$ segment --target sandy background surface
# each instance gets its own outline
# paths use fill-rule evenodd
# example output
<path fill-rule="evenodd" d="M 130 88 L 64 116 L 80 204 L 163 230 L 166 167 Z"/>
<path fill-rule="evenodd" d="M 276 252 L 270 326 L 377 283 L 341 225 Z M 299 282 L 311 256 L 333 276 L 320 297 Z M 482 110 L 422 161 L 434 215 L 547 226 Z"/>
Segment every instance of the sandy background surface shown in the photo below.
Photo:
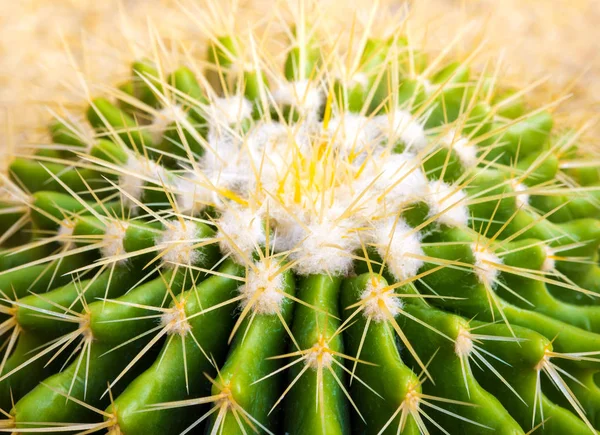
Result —
<path fill-rule="evenodd" d="M 240 29 L 248 23 L 259 27 L 272 20 L 272 0 L 220 1 L 221 11 L 210 10 L 208 0 L 191 2 L 163 0 L 102 0 L 0 0 L 0 150 L 14 149 L 25 143 L 39 143 L 45 141 L 45 125 L 50 117 L 48 109 L 76 111 L 85 106 L 86 96 L 81 83 L 82 76 L 91 85 L 92 94 L 101 85 L 114 85 L 128 76 L 130 61 L 151 51 L 153 35 L 159 35 L 167 50 L 179 51 L 183 48 L 191 57 L 202 58 L 208 30 L 218 32 L 220 27 L 233 25 Z M 378 20 L 387 23 L 407 14 L 409 30 L 432 51 L 440 50 L 465 26 L 470 29 L 455 50 L 458 57 L 463 57 L 485 40 L 481 65 L 488 59 L 494 63 L 502 58 L 502 71 L 507 84 L 522 86 L 546 77 L 545 82 L 533 92 L 531 98 L 542 104 L 568 94 L 570 98 L 560 105 L 560 124 L 576 126 L 600 114 L 600 0 L 418 0 L 407 2 L 382 0 Z M 350 25 L 356 10 L 360 21 L 374 1 L 349 2 L 323 0 L 318 3 L 320 15 L 334 17 L 328 25 L 333 29 Z M 600 143 L 595 137 L 600 130 L 596 126 L 587 138 L 591 144 Z"/>

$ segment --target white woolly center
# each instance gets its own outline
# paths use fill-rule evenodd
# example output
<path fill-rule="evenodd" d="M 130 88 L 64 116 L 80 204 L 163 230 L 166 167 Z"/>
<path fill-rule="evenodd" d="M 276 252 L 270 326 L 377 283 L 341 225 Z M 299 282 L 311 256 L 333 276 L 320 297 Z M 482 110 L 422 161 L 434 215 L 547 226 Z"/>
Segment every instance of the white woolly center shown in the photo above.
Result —
<path fill-rule="evenodd" d="M 363 87 L 363 88 L 367 88 L 369 81 L 367 74 L 358 72 L 360 73 L 356 73 L 350 78 L 349 83 L 349 87 L 354 87 L 355 85 L 359 85 Z"/>
<path fill-rule="evenodd" d="M 202 172 L 205 185 L 213 190 L 226 190 L 234 192 L 245 199 L 256 185 L 281 176 L 282 162 L 289 165 L 291 160 L 288 136 L 288 132 L 282 125 L 270 122 L 256 126 L 243 139 L 237 134 L 219 126 L 210 125 L 208 138 L 208 146 L 206 152 L 199 160 L 199 168 Z M 217 193 L 213 197 L 213 201 L 219 208 L 222 204 L 221 195 Z M 275 159 L 272 165 L 270 158 Z M 276 144 L 271 148 L 272 142 Z M 288 152 L 282 156 L 282 152 Z"/>
<path fill-rule="evenodd" d="M 225 153 L 220 153 L 222 156 L 217 159 L 204 158 L 200 161 L 206 180 L 207 189 L 216 191 L 211 200 L 220 208 L 224 202 L 223 192 L 227 191 L 235 193 L 243 198 L 247 197 L 249 191 L 255 180 L 253 177 L 252 168 L 248 161 L 241 158 L 238 153 L 226 155 Z M 212 160 L 213 164 L 208 163 Z"/>
<path fill-rule="evenodd" d="M 474 271 L 477 276 L 479 281 L 490 288 L 494 288 L 500 272 L 495 266 L 495 264 L 502 264 L 502 260 L 492 252 L 488 250 L 485 246 L 474 243 L 471 247 L 475 260 L 475 267 Z"/>
<path fill-rule="evenodd" d="M 473 349 L 474 344 L 472 334 L 466 329 L 461 327 L 459 331 L 458 335 L 455 341 L 455 354 L 460 358 L 465 357 L 469 357 Z"/>
<path fill-rule="evenodd" d="M 260 211 L 262 219 L 266 222 L 267 216 L 267 209 L 268 212 L 269 225 L 275 229 L 271 242 L 275 248 L 275 252 L 282 252 L 291 251 L 297 248 L 305 235 L 305 224 L 308 220 L 306 211 L 297 206 L 287 210 L 283 209 L 280 203 L 273 201 L 266 201 Z"/>
<path fill-rule="evenodd" d="M 430 216 L 438 215 L 437 220 L 439 223 L 456 227 L 466 226 L 468 222 L 469 216 L 467 207 L 464 203 L 466 195 L 463 191 L 447 184 L 441 181 L 430 182 L 429 188 L 428 203 L 430 207 Z"/>
<path fill-rule="evenodd" d="M 129 197 L 123 194 L 123 203 L 134 211 L 138 208 L 135 200 L 140 201 L 144 190 L 144 184 L 147 182 L 154 183 L 158 185 L 167 184 L 168 180 L 168 175 L 163 167 L 151 160 L 142 157 L 130 156 L 122 171 L 123 172 L 119 179 L 119 185 L 122 190 L 131 196 L 134 200 Z"/>
<path fill-rule="evenodd" d="M 420 238 L 401 220 L 395 229 L 390 218 L 416 202 L 425 199 L 438 223 L 454 226 L 466 226 L 469 219 L 464 192 L 440 181 L 430 183 L 421 168 L 429 144 L 422 123 L 407 111 L 398 109 L 382 115 L 367 117 L 347 112 L 335 112 L 328 123 L 320 121 L 317 115 L 324 102 L 324 94 L 321 84 L 303 80 L 285 85 L 273 94 L 276 104 L 295 106 L 306 117 L 294 125 L 264 120 L 252 123 L 250 131 L 242 131 L 234 125 L 252 116 L 252 104 L 241 95 L 214 99 L 206 108 L 209 125 L 206 150 L 193 169 L 184 167 L 182 172 L 168 172 L 154 162 L 131 154 L 120 178 L 120 186 L 128 197 L 123 202 L 135 212 L 147 185 L 165 185 L 175 196 L 177 211 L 192 215 L 210 206 L 221 214 L 216 221 L 221 252 L 241 264 L 250 265 L 255 251 L 266 244 L 265 227 L 268 221 L 271 233 L 269 250 L 286 251 L 296 273 L 302 275 L 317 274 L 346 275 L 352 272 L 354 254 L 361 246 L 361 239 L 375 246 L 396 280 L 410 280 L 423 265 Z M 182 225 L 175 220 L 156 243 L 162 249 L 165 264 L 189 264 L 199 260 L 197 251 L 191 248 L 198 240 L 194 225 Z M 160 111 L 152 126 L 156 134 L 161 134 L 167 125 L 179 119 L 187 122 L 184 111 L 175 105 Z M 477 156 L 464 138 L 452 138 L 453 144 L 465 166 L 472 165 Z M 400 154 L 393 152 L 400 142 L 405 150 Z M 357 83 L 366 83 L 366 76 L 355 77 Z"/>
<path fill-rule="evenodd" d="M 265 122 L 258 125 L 251 131 L 247 137 L 247 145 L 254 162 L 259 163 L 265 159 L 272 159 L 272 153 L 278 154 L 282 152 L 286 153 L 290 153 L 288 145 L 288 140 L 294 137 L 283 124 L 276 122 Z"/>
<path fill-rule="evenodd" d="M 542 271 L 546 272 L 550 272 L 555 270 L 556 264 L 556 262 L 554 258 L 553 259 L 554 254 L 554 250 L 551 248 L 547 246 L 543 246 L 544 251 L 545 253 L 545 257 L 544 261 L 542 265 Z"/>
<path fill-rule="evenodd" d="M 112 258 L 121 255 L 125 252 L 123 245 L 123 243 L 129 223 L 122 221 L 110 221 L 106 223 L 105 231 L 100 250 L 103 258 Z M 117 263 L 122 264 L 127 260 L 123 259 Z"/>
<path fill-rule="evenodd" d="M 517 194 L 515 197 L 515 199 L 517 207 L 524 207 L 528 205 L 529 203 L 529 194 L 525 193 L 518 193 L 520 192 L 524 192 L 528 190 L 528 186 L 525 185 L 521 183 L 514 182 L 513 181 L 512 186 L 514 190 Z"/>
<path fill-rule="evenodd" d="M 308 231 L 296 245 L 295 250 L 289 257 L 296 262 L 295 270 L 301 275 L 305 275 L 326 273 L 336 275 L 346 275 L 352 268 L 352 252 L 361 246 L 355 232 L 356 224 L 350 219 L 341 217 L 339 211 L 330 210 L 330 216 L 325 216 L 320 220 L 316 219 L 307 225 Z"/>
<path fill-rule="evenodd" d="M 220 240 L 219 245 L 222 253 L 231 257 L 240 264 L 245 264 L 252 258 L 252 254 L 261 246 L 265 243 L 266 238 L 262 222 L 258 214 L 247 208 L 231 208 L 225 210 L 216 222 L 219 229 L 217 236 Z"/>
<path fill-rule="evenodd" d="M 407 153 L 387 155 L 387 153 L 383 153 L 379 156 L 370 158 L 361 168 L 360 176 L 356 178 L 353 184 L 345 188 L 335 196 L 352 207 L 352 216 L 369 226 L 374 221 L 388 216 L 392 213 L 397 213 L 404 207 L 419 201 L 428 194 L 428 183 L 426 177 L 419 168 L 419 161 L 414 155 Z"/>
<path fill-rule="evenodd" d="M 381 132 L 373 122 L 371 118 L 356 114 L 346 112 L 341 116 L 332 118 L 328 125 L 328 131 L 338 146 L 339 152 L 343 155 L 354 159 L 363 152 L 367 152 L 380 142 L 382 138 Z M 363 159 L 367 156 L 363 154 Z"/>
<path fill-rule="evenodd" d="M 191 178 L 181 178 L 176 181 L 174 189 L 177 193 L 177 204 L 179 212 L 184 213 L 196 214 L 203 210 L 209 205 L 215 202 L 216 196 L 217 196 L 216 189 L 207 187 L 195 174 L 191 174 Z"/>
<path fill-rule="evenodd" d="M 157 144 L 161 141 L 163 136 L 170 124 L 177 122 L 178 123 L 185 121 L 187 116 L 185 111 L 178 104 L 172 104 L 159 110 L 153 119 L 149 129 L 154 143 Z"/>
<path fill-rule="evenodd" d="M 250 158 L 255 169 L 260 172 L 259 180 L 251 183 L 247 188 L 255 187 L 258 181 L 262 187 L 269 191 L 276 191 L 279 186 L 280 181 L 284 178 L 294 160 L 295 155 L 299 151 L 301 154 L 303 150 L 300 146 L 302 144 L 301 131 L 292 133 L 282 124 L 275 122 L 266 122 L 258 125 L 253 129 L 247 137 L 246 143 Z M 295 149 L 289 146 L 289 141 L 295 140 L 299 147 Z M 248 163 L 247 173 L 252 171 L 251 165 Z"/>
<path fill-rule="evenodd" d="M 281 265 L 276 262 L 271 262 L 262 261 L 254 263 L 253 267 L 249 268 L 249 272 L 246 278 L 246 283 L 238 289 L 243 297 L 241 304 L 244 309 L 249 303 L 253 311 L 259 314 L 271 315 L 280 312 L 285 296 L 283 288 L 283 276 L 280 271 Z"/>
<path fill-rule="evenodd" d="M 373 321 L 378 322 L 389 320 L 390 315 L 394 316 L 399 313 L 403 306 L 403 303 L 400 298 L 394 295 L 394 289 L 386 289 L 386 285 L 380 280 L 374 277 L 370 279 L 360 297 L 364 305 L 363 315 L 368 318 L 371 318 Z"/>
<path fill-rule="evenodd" d="M 236 95 L 226 98 L 215 98 L 210 106 L 210 115 L 214 122 L 220 125 L 233 125 L 251 117 L 252 113 L 252 104 L 246 98 L 241 95 Z"/>
<path fill-rule="evenodd" d="M 274 101 L 281 105 L 290 105 L 297 108 L 301 114 L 305 115 L 317 112 L 322 105 L 324 100 L 323 94 L 311 84 L 309 80 L 302 80 L 289 83 L 287 83 L 276 90 L 273 94 Z"/>
<path fill-rule="evenodd" d="M 182 304 L 178 304 L 170 309 L 160 317 L 161 325 L 167 329 L 167 333 L 170 335 L 176 334 L 185 337 L 191 330 L 191 326 L 187 320 L 187 317 L 185 311 L 185 306 Z"/>
<path fill-rule="evenodd" d="M 388 114 L 380 115 L 374 118 L 374 122 L 380 125 L 382 129 L 390 138 L 392 142 L 400 141 L 406 146 L 405 150 L 419 151 L 427 146 L 427 140 L 423 126 L 413 118 L 413 117 L 408 111 L 400 110 L 396 110 Z"/>
<path fill-rule="evenodd" d="M 368 186 L 372 185 L 372 188 L 377 194 L 382 196 L 388 206 L 395 210 L 405 203 L 421 199 L 426 194 L 428 183 L 424 174 L 418 166 L 418 161 L 414 155 L 406 153 L 400 154 L 393 154 L 372 160 L 373 164 L 380 164 L 377 169 L 365 171 L 365 178 L 359 182 L 359 186 L 364 185 Z M 374 179 L 374 184 L 371 184 Z"/>
<path fill-rule="evenodd" d="M 199 232 L 198 228 L 194 222 L 188 221 L 181 222 L 178 220 L 173 220 L 168 222 L 167 226 L 163 231 L 157 241 L 157 246 L 164 250 L 162 258 L 166 265 L 174 266 L 176 264 L 184 264 L 188 265 L 198 263 L 202 258 L 201 252 L 193 248 L 195 244 L 199 243 Z"/>
<path fill-rule="evenodd" d="M 461 136 L 457 136 L 455 131 L 451 130 L 441 140 L 442 144 L 455 151 L 464 168 L 473 168 L 477 163 L 477 149 L 475 145 L 470 144 L 468 139 Z"/>
<path fill-rule="evenodd" d="M 410 151 L 418 152 L 427 146 L 427 140 L 423 126 L 414 119 L 410 113 L 402 110 L 398 110 L 392 113 L 371 117 L 367 117 L 349 112 L 344 112 L 340 116 L 332 118 L 328 126 L 328 131 L 336 143 L 341 154 L 348 157 L 351 163 L 360 165 L 368 158 L 380 159 L 384 157 L 389 158 L 392 150 L 397 142 L 404 144 L 406 155 Z"/>
<path fill-rule="evenodd" d="M 376 226 L 374 232 L 374 243 L 380 256 L 385 259 L 388 267 L 393 276 L 399 281 L 404 281 L 417 275 L 418 271 L 424 263 L 422 259 L 416 258 L 413 256 L 424 256 L 419 238 L 419 234 L 414 232 L 401 218 L 396 223 L 393 219 L 389 219 L 381 224 Z"/>

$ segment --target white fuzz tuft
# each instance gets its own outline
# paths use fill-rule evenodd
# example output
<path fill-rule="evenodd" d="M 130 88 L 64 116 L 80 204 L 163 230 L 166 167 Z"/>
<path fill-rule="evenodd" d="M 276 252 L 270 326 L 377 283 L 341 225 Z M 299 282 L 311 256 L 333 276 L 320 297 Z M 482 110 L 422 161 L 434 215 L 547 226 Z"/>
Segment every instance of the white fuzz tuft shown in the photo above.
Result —
<path fill-rule="evenodd" d="M 321 336 L 319 341 L 312 346 L 308 351 L 306 355 L 305 364 L 312 369 L 317 370 L 324 367 L 331 367 L 334 358 L 331 349 L 329 349 L 327 342 Z"/>
<path fill-rule="evenodd" d="M 78 329 L 82 331 L 81 334 L 85 341 L 86 340 L 92 341 L 94 339 L 93 334 L 91 327 L 91 315 L 89 312 L 83 314 L 78 323 Z"/>
<path fill-rule="evenodd" d="M 74 246 L 74 242 L 72 240 L 73 232 L 75 228 L 75 223 L 67 219 L 61 221 L 58 229 L 57 234 L 59 241 L 65 248 L 69 249 Z"/>
<path fill-rule="evenodd" d="M 383 159 L 376 183 L 376 187 L 381 193 L 385 194 L 385 198 L 388 203 L 398 206 L 405 202 L 411 202 L 422 197 L 426 193 L 427 187 L 427 179 L 419 167 L 415 156 L 406 153 L 400 154 L 393 154 Z"/>
<path fill-rule="evenodd" d="M 431 95 L 434 92 L 439 88 L 439 85 L 436 85 L 432 83 L 429 79 L 421 75 L 416 75 L 416 80 L 423 86 L 424 90 L 427 95 Z"/>
<path fill-rule="evenodd" d="M 455 341 L 455 354 L 460 358 L 465 357 L 469 357 L 474 347 L 473 338 L 472 334 L 466 329 L 461 327 Z"/>
<path fill-rule="evenodd" d="M 202 253 L 192 247 L 199 242 L 199 230 L 195 223 L 190 221 L 181 222 L 178 220 L 171 220 L 161 234 L 157 241 L 157 246 L 164 250 L 165 252 L 162 258 L 165 265 L 173 266 L 176 264 L 183 264 L 188 265 L 195 264 L 202 260 Z"/>
<path fill-rule="evenodd" d="M 211 103 L 210 108 L 211 112 L 209 113 L 214 123 L 223 126 L 236 124 L 251 117 L 252 113 L 252 104 L 243 95 L 235 95 L 227 98 L 215 98 Z"/>
<path fill-rule="evenodd" d="M 513 190 L 518 194 L 515 197 L 516 204 L 519 208 L 527 206 L 529 203 L 529 194 L 525 193 L 518 193 L 521 192 L 526 192 L 529 188 L 525 185 L 516 181 L 512 183 Z"/>
<path fill-rule="evenodd" d="M 477 149 L 475 145 L 469 144 L 469 140 L 466 138 L 461 136 L 457 136 L 455 131 L 451 130 L 442 138 L 441 143 L 445 146 L 453 149 L 456 153 L 464 168 L 473 168 L 477 163 Z"/>
<path fill-rule="evenodd" d="M 403 143 L 406 151 L 419 151 L 427 146 L 427 140 L 423 126 L 413 118 L 409 112 L 402 110 L 397 110 L 389 114 L 380 115 L 374 118 L 374 121 L 378 123 L 381 127 L 383 132 L 387 134 L 393 142 L 399 141 Z"/>
<path fill-rule="evenodd" d="M 153 143 L 157 144 L 161 142 L 163 136 L 170 124 L 176 122 L 181 123 L 186 120 L 187 114 L 178 104 L 173 104 L 158 110 L 157 114 L 153 119 L 149 129 L 153 139 Z"/>
<path fill-rule="evenodd" d="M 204 155 L 200 158 L 198 166 L 203 175 L 204 184 L 208 187 L 213 187 L 219 190 L 229 190 L 245 198 L 255 183 L 255 175 L 251 160 L 244 143 L 237 134 L 219 126 L 211 125 L 208 136 L 208 146 Z M 213 198 L 216 205 L 222 206 L 221 195 L 217 194 Z"/>
<path fill-rule="evenodd" d="M 160 185 L 168 183 L 168 177 L 167 173 L 162 166 L 148 159 L 131 155 L 123 169 L 123 173 L 119 178 L 119 187 L 137 201 L 141 201 L 144 189 L 144 184 L 148 182 Z M 123 195 L 123 204 L 128 207 L 134 212 L 138 207 L 136 203 L 127 196 Z"/>
<path fill-rule="evenodd" d="M 464 202 L 466 195 L 464 191 L 449 185 L 441 181 L 430 182 L 429 189 L 428 202 L 430 209 L 430 216 L 439 215 L 437 221 L 442 224 L 456 227 L 467 226 L 469 217 L 468 209 Z"/>
<path fill-rule="evenodd" d="M 404 399 L 402 403 L 405 404 L 405 408 L 410 414 L 415 415 L 418 411 L 420 407 L 420 399 L 421 399 L 418 389 L 417 391 L 418 385 L 414 387 L 411 385 L 409 385 L 409 390 L 406 394 Z"/>
<path fill-rule="evenodd" d="M 381 224 L 376 226 L 374 232 L 374 244 L 380 256 L 385 259 L 387 266 L 394 277 L 399 281 L 403 281 L 411 278 L 417 275 L 418 271 L 424 263 L 423 260 L 412 257 L 411 255 L 420 256 L 424 256 L 421 245 L 418 233 L 414 233 L 411 228 L 404 221 L 400 219 L 396 222 L 392 219 L 388 219 Z"/>
<path fill-rule="evenodd" d="M 110 221 L 106 223 L 105 231 L 102 243 L 101 252 L 103 258 L 110 258 L 122 255 L 125 251 L 123 245 L 123 243 L 129 223 L 122 221 Z M 119 260 L 118 264 L 122 264 L 126 262 L 126 260 Z"/>
<path fill-rule="evenodd" d="M 403 306 L 403 301 L 398 297 L 394 295 L 394 289 L 387 289 L 383 282 L 377 278 L 373 277 L 368 283 L 361 295 L 361 300 L 364 304 L 364 308 L 363 313 L 365 317 L 370 318 L 375 322 L 379 322 L 389 320 L 389 315 L 394 316 L 399 313 Z"/>
<path fill-rule="evenodd" d="M 298 145 L 302 142 L 298 140 L 298 132 L 295 134 L 289 131 L 284 125 L 277 122 L 266 122 L 260 124 L 250 132 L 246 139 L 246 143 L 250 158 L 256 171 L 259 172 L 258 178 L 262 187 L 269 191 L 276 191 L 281 181 L 285 176 L 298 151 L 302 152 L 301 148 L 295 149 L 288 145 L 295 140 Z M 247 173 L 252 173 L 253 171 L 250 165 L 248 165 Z M 256 185 L 255 179 L 251 187 Z M 245 185 L 247 190 L 249 185 Z"/>
<path fill-rule="evenodd" d="M 345 112 L 340 116 L 331 119 L 328 126 L 328 132 L 335 142 L 341 155 L 351 157 L 352 162 L 356 161 L 360 163 L 366 158 L 373 147 L 378 146 L 382 139 L 382 133 L 373 122 L 371 118 L 349 112 Z"/>
<path fill-rule="evenodd" d="M 485 247 L 476 243 L 470 245 L 475 259 L 475 267 L 474 271 L 481 283 L 492 289 L 496 286 L 496 281 L 500 273 L 500 271 L 493 264 L 502 264 L 502 260 L 492 252 Z"/>
<path fill-rule="evenodd" d="M 274 247 L 276 252 L 284 252 L 294 250 L 302 240 L 305 234 L 305 229 L 303 225 L 307 220 L 307 212 L 298 206 L 291 206 L 289 210 L 285 210 L 279 202 L 270 200 L 266 200 L 260 211 L 261 218 L 266 222 L 268 212 L 269 225 L 274 228 L 274 233 L 271 242 Z"/>
<path fill-rule="evenodd" d="M 351 271 L 353 259 L 351 258 L 352 252 L 361 246 L 354 229 L 358 226 L 350 219 L 338 219 L 342 212 L 338 213 L 330 210 L 330 216 L 324 216 L 322 220 L 308 223 L 308 233 L 305 232 L 298 244 L 294 247 L 295 251 L 289 257 L 296 262 L 295 271 L 301 275 L 319 274 L 324 273 L 335 275 L 345 275 Z"/>
<path fill-rule="evenodd" d="M 219 231 L 217 235 L 220 240 L 219 245 L 222 253 L 231 257 L 240 264 L 245 264 L 252 258 L 252 254 L 256 251 L 258 247 L 264 245 L 266 239 L 265 232 L 262 221 L 259 215 L 248 208 L 235 208 L 231 207 L 223 211 L 222 215 L 216 221 Z"/>
<path fill-rule="evenodd" d="M 181 304 L 177 304 L 177 305 L 170 309 L 166 312 L 160 317 L 161 325 L 166 328 L 169 335 L 176 334 L 185 337 L 191 330 L 191 326 L 187 320 L 187 317 L 185 311 L 185 306 Z"/>
<path fill-rule="evenodd" d="M 350 203 L 354 202 L 353 209 L 356 215 L 368 223 L 381 216 L 387 216 L 391 212 L 395 213 L 404 206 L 420 200 L 428 194 L 428 183 L 426 177 L 419 168 L 420 162 L 414 155 L 407 153 L 388 155 L 384 153 L 377 157 L 372 157 L 366 164 L 351 188 L 354 190 Z"/>
<path fill-rule="evenodd" d="M 412 116 L 409 112 L 398 110 L 389 114 L 380 115 L 373 117 L 368 117 L 348 112 L 344 112 L 341 116 L 333 118 L 330 122 L 328 128 L 329 133 L 335 138 L 342 155 L 352 156 L 351 162 L 361 165 L 366 158 L 373 157 L 380 157 L 384 151 L 388 151 L 387 158 L 392 150 L 386 148 L 386 144 L 392 146 L 398 141 L 404 144 L 407 151 L 419 151 L 427 145 L 427 141 L 423 127 Z"/>
<path fill-rule="evenodd" d="M 312 85 L 309 80 L 302 80 L 285 84 L 276 90 L 273 94 L 273 98 L 276 103 L 280 105 L 290 105 L 296 107 L 302 115 L 307 115 L 314 114 L 319 110 L 323 103 L 324 99 L 323 93 Z"/>
<path fill-rule="evenodd" d="M 196 174 L 192 173 L 189 178 L 181 178 L 176 181 L 175 184 L 174 190 L 177 194 L 176 198 L 178 211 L 182 213 L 188 213 L 194 215 L 205 209 L 207 206 L 216 202 L 217 193 L 215 188 L 208 188 Z"/>
<path fill-rule="evenodd" d="M 206 160 L 201 161 L 201 165 L 205 168 L 203 173 L 206 177 L 206 185 L 208 189 L 217 192 L 213 196 L 213 203 L 220 208 L 223 204 L 224 196 L 222 195 L 223 191 L 229 191 L 235 193 L 244 199 L 247 195 L 249 186 L 253 186 L 253 175 L 251 167 L 244 161 L 238 161 L 236 157 L 232 157 L 226 164 L 222 163 L 211 166 L 206 165 Z"/>
<path fill-rule="evenodd" d="M 290 152 L 288 145 L 288 140 L 293 137 L 292 133 L 282 124 L 278 122 L 264 122 L 253 128 L 247 137 L 247 145 L 253 161 L 260 166 L 260 162 L 264 159 L 268 159 L 272 157 L 272 153 Z"/>
<path fill-rule="evenodd" d="M 547 246 L 543 246 L 546 256 L 542 265 L 542 271 L 546 272 L 550 272 L 555 270 L 556 262 L 554 258 L 553 259 L 554 254 L 554 250 L 551 248 Z"/>
<path fill-rule="evenodd" d="M 348 88 L 351 88 L 355 86 L 355 85 L 359 85 L 366 89 L 368 87 L 369 81 L 367 74 L 358 72 L 358 73 L 353 74 L 348 83 Z"/>
<path fill-rule="evenodd" d="M 241 304 L 243 309 L 250 303 L 253 311 L 259 314 L 273 315 L 280 312 L 282 304 L 285 298 L 283 287 L 283 276 L 280 270 L 281 266 L 278 262 L 270 261 L 255 262 L 253 267 L 249 268 L 249 272 L 246 279 L 246 282 L 239 290 L 243 297 Z"/>

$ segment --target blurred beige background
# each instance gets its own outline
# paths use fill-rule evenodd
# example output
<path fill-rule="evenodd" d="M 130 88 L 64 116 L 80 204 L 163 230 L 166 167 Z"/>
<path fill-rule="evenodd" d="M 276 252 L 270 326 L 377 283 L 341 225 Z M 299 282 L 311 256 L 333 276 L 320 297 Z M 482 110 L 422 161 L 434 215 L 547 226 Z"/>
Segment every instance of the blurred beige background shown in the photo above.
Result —
<path fill-rule="evenodd" d="M 257 23 L 273 12 L 273 0 L 200 0 L 190 3 L 167 0 L 102 0 L 0 0 L 0 151 L 8 145 L 13 149 L 23 143 L 44 142 L 44 126 L 50 116 L 47 108 L 78 108 L 86 103 L 73 62 L 90 83 L 113 85 L 127 76 L 130 61 L 148 51 L 151 29 L 161 36 L 166 44 L 181 45 L 191 53 L 201 53 L 206 34 L 204 25 L 215 17 L 208 4 L 220 3 L 222 16 Z M 571 98 L 560 106 L 561 123 L 576 125 L 600 113 L 600 0 L 414 0 L 410 2 L 381 0 L 381 20 L 404 9 L 410 17 L 410 30 L 426 38 L 426 45 L 434 50 L 442 47 L 470 22 L 474 25 L 459 48 L 467 52 L 482 40 L 486 41 L 485 53 L 494 61 L 503 56 L 503 72 L 508 83 L 522 85 L 547 76 L 547 82 L 536 90 L 532 98 L 545 102 L 569 92 Z M 371 6 L 375 1 L 322 0 L 318 4 L 325 16 L 330 11 L 339 26 L 350 25 L 352 11 Z M 591 134 L 589 142 L 598 142 Z"/>

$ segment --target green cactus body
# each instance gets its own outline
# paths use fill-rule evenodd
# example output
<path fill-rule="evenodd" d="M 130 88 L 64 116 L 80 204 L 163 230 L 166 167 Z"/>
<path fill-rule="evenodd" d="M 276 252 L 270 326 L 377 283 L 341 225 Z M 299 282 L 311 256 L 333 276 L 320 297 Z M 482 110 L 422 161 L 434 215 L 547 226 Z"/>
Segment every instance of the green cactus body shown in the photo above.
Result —
<path fill-rule="evenodd" d="M 16 156 L 4 177 L 0 211 L 0 400 L 1 429 L 18 433 L 40 432 L 124 435 L 285 433 L 292 435 L 406 434 L 596 434 L 600 429 L 600 174 L 579 130 L 562 130 L 548 106 L 536 109 L 518 89 L 504 87 L 469 62 L 435 58 L 402 34 L 334 41 L 318 21 L 304 15 L 285 31 L 290 40 L 280 57 L 253 35 L 211 32 L 205 58 L 197 63 L 186 46 L 184 60 L 176 64 L 157 53 L 132 64 L 130 77 L 106 96 L 92 95 L 86 113 L 60 115 L 48 128 L 53 143 L 39 146 L 30 157 Z M 86 114 L 89 128 L 78 122 Z"/>

